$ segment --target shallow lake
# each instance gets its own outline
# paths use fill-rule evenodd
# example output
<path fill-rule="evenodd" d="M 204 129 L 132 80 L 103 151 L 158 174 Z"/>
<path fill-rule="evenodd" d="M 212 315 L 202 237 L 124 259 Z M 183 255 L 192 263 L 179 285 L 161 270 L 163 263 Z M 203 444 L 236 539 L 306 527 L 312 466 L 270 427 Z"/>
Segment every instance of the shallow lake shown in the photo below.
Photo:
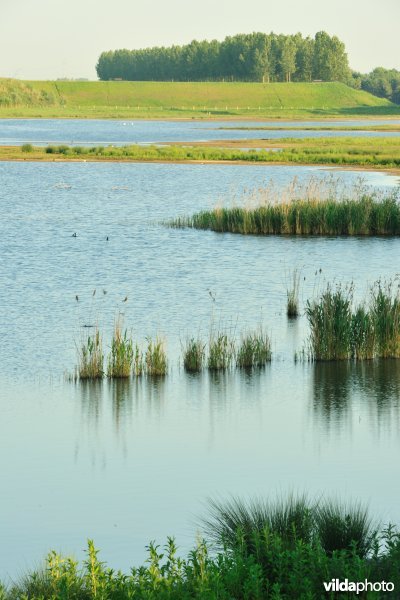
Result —
<path fill-rule="evenodd" d="M 294 351 L 302 349 L 308 334 L 304 315 L 291 323 L 285 318 L 286 286 L 291 268 L 301 269 L 301 306 L 329 281 L 354 282 L 360 299 L 378 277 L 394 277 L 399 271 L 400 239 L 247 237 L 166 228 L 161 221 L 211 206 L 273 181 L 277 189 L 286 188 L 291 181 L 338 177 L 347 185 L 357 185 L 360 173 L 311 167 L 92 163 L 0 163 L 2 219 L 0 223 L 0 331 L 0 434 L 1 446 L 0 577 L 15 576 L 38 562 L 51 547 L 80 556 L 87 537 L 92 537 L 111 566 L 125 569 L 144 560 L 146 544 L 154 538 L 161 543 L 172 534 L 184 550 L 191 546 L 208 497 L 269 495 L 294 490 L 366 500 L 381 520 L 400 522 L 398 453 L 400 448 L 400 361 L 386 361 L 360 365 L 316 365 L 293 363 Z M 120 312 L 138 340 L 159 333 L 166 337 L 171 370 L 165 380 L 76 384 L 64 381 L 64 372 L 75 366 L 75 347 L 86 325 L 100 323 L 107 347 L 114 318 Z M 208 334 L 211 319 L 238 336 L 242 330 L 263 323 L 271 336 L 274 361 L 267 368 L 253 373 L 187 376 L 179 365 L 180 341 L 188 335 Z M 398 179 L 381 173 L 362 173 L 366 184 L 375 187 L 397 187 Z"/>
<path fill-rule="evenodd" d="M 400 120 L 370 120 L 295 122 L 276 121 L 268 122 L 237 121 L 233 122 L 225 121 L 194 121 L 190 122 L 184 121 L 107 120 L 57 119 L 0 119 L 0 145 L 16 145 L 27 143 L 40 145 L 52 143 L 61 143 L 75 145 L 112 144 L 116 145 L 135 144 L 146 144 L 162 142 L 257 139 L 328 137 L 338 136 L 342 137 L 363 136 L 386 137 L 399 136 L 400 132 L 364 131 L 302 131 L 297 128 L 304 126 L 342 126 L 347 127 L 380 124 L 399 124 Z M 293 127 L 293 129 L 284 131 L 246 130 L 224 129 L 231 127 Z"/>

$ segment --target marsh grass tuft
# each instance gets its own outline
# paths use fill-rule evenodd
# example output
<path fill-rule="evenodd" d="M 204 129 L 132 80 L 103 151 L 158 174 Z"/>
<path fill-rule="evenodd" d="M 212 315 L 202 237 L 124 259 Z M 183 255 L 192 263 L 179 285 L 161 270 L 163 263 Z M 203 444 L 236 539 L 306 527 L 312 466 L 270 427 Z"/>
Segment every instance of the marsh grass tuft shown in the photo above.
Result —
<path fill-rule="evenodd" d="M 111 349 L 108 360 L 107 376 L 113 378 L 127 378 L 131 375 L 134 356 L 133 342 L 131 337 L 128 336 L 127 330 L 123 331 L 123 318 L 119 315 L 115 321 L 113 336 L 111 343 Z"/>
<path fill-rule="evenodd" d="M 164 340 L 163 340 L 157 336 L 154 342 L 151 338 L 147 338 L 147 346 L 145 360 L 146 374 L 150 376 L 163 376 L 167 374 L 168 368 L 168 364 Z"/>
<path fill-rule="evenodd" d="M 235 341 L 228 334 L 221 331 L 216 331 L 212 330 L 210 334 L 208 350 L 208 355 L 207 366 L 209 370 L 227 370 L 231 365 L 235 355 Z"/>
<path fill-rule="evenodd" d="M 399 286 L 398 282 L 394 280 L 387 283 L 377 282 L 371 292 L 371 318 L 374 325 L 376 341 L 377 353 L 380 357 L 387 358 L 396 358 L 400 357 L 400 309 Z"/>
<path fill-rule="evenodd" d="M 238 367 L 243 368 L 259 367 L 264 365 L 271 360 L 271 346 L 269 336 L 260 328 L 259 330 L 247 333 L 242 336 L 240 344 L 236 354 L 236 363 Z"/>
<path fill-rule="evenodd" d="M 298 317 L 299 313 L 299 299 L 300 277 L 300 273 L 298 269 L 294 269 L 292 275 L 292 282 L 291 286 L 287 290 L 287 316 L 290 318 L 294 318 Z"/>
<path fill-rule="evenodd" d="M 184 369 L 188 372 L 199 372 L 203 369 L 205 360 L 205 349 L 206 345 L 201 339 L 197 339 L 193 337 L 186 339 L 182 346 L 183 356 L 183 361 Z"/>
<path fill-rule="evenodd" d="M 78 348 L 78 360 L 77 373 L 79 379 L 98 379 L 103 377 L 104 373 L 103 365 L 104 359 L 102 344 L 102 337 L 97 325 L 93 333 L 83 340 Z"/>

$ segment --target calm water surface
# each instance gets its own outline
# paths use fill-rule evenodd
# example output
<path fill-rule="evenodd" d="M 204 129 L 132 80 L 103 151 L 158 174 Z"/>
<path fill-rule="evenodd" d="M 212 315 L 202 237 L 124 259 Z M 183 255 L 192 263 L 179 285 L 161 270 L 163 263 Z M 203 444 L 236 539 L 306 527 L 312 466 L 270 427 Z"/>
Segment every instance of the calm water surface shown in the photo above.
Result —
<path fill-rule="evenodd" d="M 65 143 L 74 145 L 107 144 L 123 145 L 137 143 L 141 144 L 163 142 L 245 139 L 262 139 L 318 137 L 349 136 L 398 137 L 400 132 L 358 131 L 302 131 L 297 128 L 301 126 L 358 126 L 378 124 L 399 124 L 400 120 L 376 121 L 371 120 L 304 122 L 265 122 L 237 121 L 233 122 L 222 121 L 204 122 L 198 121 L 186 122 L 126 120 L 38 119 L 0 119 L 0 144 L 10 145 L 28 143 L 41 145 L 51 143 Z M 294 126 L 292 130 L 280 131 L 250 130 L 228 130 L 220 128 L 233 127 L 262 127 L 264 126 L 289 127 Z"/>
<path fill-rule="evenodd" d="M 359 365 L 294 365 L 293 352 L 302 348 L 308 332 L 304 317 L 290 324 L 285 317 L 286 284 L 290 267 L 302 269 L 302 304 L 328 281 L 355 282 L 359 299 L 379 276 L 391 277 L 399 272 L 400 239 L 246 237 L 165 228 L 159 221 L 212 206 L 217 201 L 266 184 L 273 178 L 276 186 L 285 188 L 292 179 L 324 178 L 332 172 L 312 167 L 73 163 L 0 163 L 0 196 L 3 218 L 0 222 L 0 328 L 2 335 L 0 350 L 0 434 L 1 446 L 0 577 L 13 576 L 37 563 L 51 547 L 81 556 L 86 537 L 93 537 L 111 566 L 125 569 L 144 560 L 144 546 L 153 538 L 163 543 L 167 535 L 175 534 L 181 547 L 188 548 L 194 540 L 197 516 L 203 513 L 207 496 L 267 495 L 292 489 L 367 500 L 380 519 L 400 522 L 398 456 L 400 448 L 399 361 L 388 361 Z M 82 326 L 100 322 L 107 345 L 114 317 L 120 311 L 138 340 L 159 332 L 167 338 L 171 372 L 165 380 L 74 384 L 63 381 L 64 370 L 72 370 Z M 189 334 L 208 334 L 211 318 L 238 336 L 241 329 L 263 322 L 271 336 L 275 362 L 253 374 L 186 375 L 179 364 L 180 340 Z M 397 186 L 397 179 L 380 173 L 365 174 L 369 186 Z M 356 184 L 359 174 L 347 170 L 340 175 L 348 185 Z"/>

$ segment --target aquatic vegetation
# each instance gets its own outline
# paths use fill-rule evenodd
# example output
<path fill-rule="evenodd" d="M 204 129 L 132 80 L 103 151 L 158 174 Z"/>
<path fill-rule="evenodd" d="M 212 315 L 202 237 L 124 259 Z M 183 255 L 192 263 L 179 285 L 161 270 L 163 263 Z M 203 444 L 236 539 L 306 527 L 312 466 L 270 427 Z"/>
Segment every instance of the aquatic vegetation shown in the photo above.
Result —
<path fill-rule="evenodd" d="M 76 370 L 79 379 L 98 379 L 103 377 L 104 373 L 103 365 L 104 359 L 102 344 L 102 337 L 98 328 L 96 327 L 92 335 L 88 335 L 81 343 L 78 348 L 78 364 Z"/>
<path fill-rule="evenodd" d="M 329 284 L 318 300 L 306 301 L 306 314 L 310 328 L 309 347 L 308 357 L 313 360 L 343 360 L 350 359 L 363 360 L 377 358 L 400 358 L 400 296 L 398 283 L 394 280 L 383 285 L 379 280 L 371 289 L 369 298 L 367 303 L 353 307 L 353 286 L 343 287 L 339 285 L 334 290 Z"/>
<path fill-rule="evenodd" d="M 145 368 L 145 364 L 143 354 L 143 352 L 137 343 L 135 345 L 133 359 L 133 375 L 137 377 L 142 375 L 144 372 Z"/>
<path fill-rule="evenodd" d="M 343 360 L 351 358 L 352 354 L 351 348 L 352 334 L 352 311 L 353 287 L 344 288 L 340 286 L 333 290 L 329 284 L 327 288 L 323 293 L 318 301 L 307 301 L 305 311 L 310 328 L 310 355 L 315 360 Z"/>
<path fill-rule="evenodd" d="M 205 360 L 205 349 L 206 345 L 201 339 L 197 339 L 193 337 L 185 340 L 182 350 L 183 352 L 183 361 L 184 369 L 188 372 L 199 372 L 203 369 Z"/>
<path fill-rule="evenodd" d="M 155 342 L 151 338 L 147 338 L 147 347 L 145 355 L 145 360 L 146 374 L 152 376 L 163 376 L 167 374 L 168 368 L 168 363 L 165 348 L 164 340 L 158 337 L 157 336 Z"/>
<path fill-rule="evenodd" d="M 291 286 L 287 290 L 287 316 L 290 318 L 296 318 L 299 314 L 299 297 L 300 277 L 300 273 L 298 269 L 294 269 L 292 273 L 292 282 Z"/>
<path fill-rule="evenodd" d="M 364 193 L 359 198 L 339 199 L 292 199 L 278 203 L 269 203 L 254 208 L 238 207 L 218 207 L 211 210 L 199 212 L 190 217 L 181 217 L 170 222 L 170 226 L 180 228 L 184 227 L 242 234 L 274 235 L 345 235 L 349 236 L 400 235 L 400 205 L 397 192 L 382 198 Z"/>
<path fill-rule="evenodd" d="M 107 373 L 108 377 L 121 378 L 127 378 L 131 375 L 134 356 L 133 341 L 128 335 L 127 330 L 123 331 L 123 322 L 120 316 L 115 320 L 113 336 L 111 343 L 111 350 L 108 359 L 108 364 Z"/>
<path fill-rule="evenodd" d="M 216 331 L 212 330 L 210 334 L 208 349 L 208 355 L 207 366 L 209 370 L 226 370 L 231 366 L 235 353 L 235 343 L 233 338 L 232 338 L 226 333 L 222 331 Z"/>
<path fill-rule="evenodd" d="M 269 336 L 260 328 L 259 330 L 252 332 L 246 333 L 242 338 L 236 354 L 236 363 L 238 367 L 245 368 L 258 367 L 264 365 L 271 360 L 271 346 Z"/>

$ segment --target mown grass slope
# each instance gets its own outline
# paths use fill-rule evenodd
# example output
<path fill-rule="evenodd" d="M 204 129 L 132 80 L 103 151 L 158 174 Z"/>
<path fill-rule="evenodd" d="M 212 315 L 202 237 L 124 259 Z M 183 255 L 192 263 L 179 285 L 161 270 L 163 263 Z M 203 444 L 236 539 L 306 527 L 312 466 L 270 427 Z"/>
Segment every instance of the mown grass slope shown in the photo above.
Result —
<path fill-rule="evenodd" d="M 400 107 L 366 92 L 353 89 L 341 83 L 280 83 L 264 84 L 260 83 L 182 82 L 133 82 L 121 81 L 99 82 L 61 81 L 36 81 L 22 82 L 7 79 L 8 94 L 12 92 L 12 86 L 29 86 L 33 93 L 54 99 L 54 106 L 46 107 L 38 102 L 20 100 L 5 106 L 0 102 L 0 116 L 80 116 L 165 118 L 182 117 L 262 117 L 279 118 L 368 114 L 375 115 L 400 114 Z"/>

